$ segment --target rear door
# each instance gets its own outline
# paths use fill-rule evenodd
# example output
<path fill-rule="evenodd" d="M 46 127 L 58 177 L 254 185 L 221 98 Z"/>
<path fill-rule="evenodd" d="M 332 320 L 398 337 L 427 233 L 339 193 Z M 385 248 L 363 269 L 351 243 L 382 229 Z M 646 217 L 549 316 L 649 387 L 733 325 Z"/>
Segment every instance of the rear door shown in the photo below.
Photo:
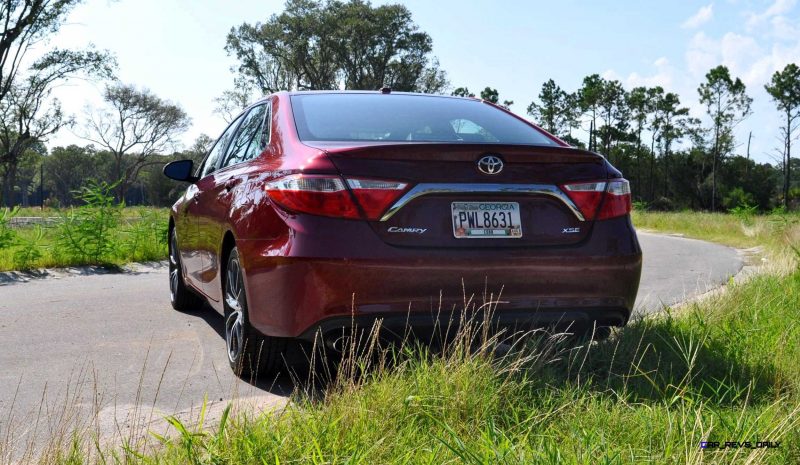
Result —
<path fill-rule="evenodd" d="M 206 215 L 206 207 L 201 201 L 204 189 L 210 184 L 213 176 L 225 151 L 226 141 L 225 132 L 215 143 L 199 167 L 196 174 L 198 181 L 187 188 L 184 199 L 184 208 L 177 221 L 176 228 L 178 235 L 178 241 L 181 251 L 181 261 L 185 271 L 186 278 L 195 289 L 204 290 L 202 274 L 204 269 L 203 246 L 199 231 L 200 220 Z"/>
<path fill-rule="evenodd" d="M 204 186 L 201 201 L 206 207 L 199 227 L 202 244 L 205 251 L 202 276 L 204 291 L 211 299 L 218 301 L 222 298 L 222 290 L 220 273 L 222 265 L 219 254 L 225 233 L 228 229 L 233 200 L 237 189 L 242 188 L 256 168 L 247 162 L 258 156 L 265 147 L 269 134 L 264 125 L 268 120 L 269 104 L 263 104 L 252 107 L 243 117 L 235 132 L 229 136 L 230 140 L 219 168 Z"/>
<path fill-rule="evenodd" d="M 196 225 L 196 243 L 198 267 L 197 280 L 197 287 L 214 300 L 219 300 L 218 292 L 213 295 L 208 294 L 209 288 L 208 284 L 215 274 L 212 270 L 216 261 L 216 246 L 213 239 L 216 237 L 214 216 L 217 210 L 216 192 L 220 184 L 219 168 L 223 160 L 230 141 L 243 118 L 240 116 L 231 123 L 215 144 L 200 174 L 200 178 L 195 185 L 197 190 L 194 196 L 194 214 Z"/>

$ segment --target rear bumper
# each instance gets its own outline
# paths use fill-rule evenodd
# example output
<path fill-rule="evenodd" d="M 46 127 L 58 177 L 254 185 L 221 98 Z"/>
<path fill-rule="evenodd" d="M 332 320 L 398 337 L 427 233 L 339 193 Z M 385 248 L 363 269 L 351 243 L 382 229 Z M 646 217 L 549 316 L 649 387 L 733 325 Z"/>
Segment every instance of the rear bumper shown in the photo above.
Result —
<path fill-rule="evenodd" d="M 575 246 L 494 250 L 449 250 L 398 248 L 382 243 L 371 230 L 361 231 L 352 251 L 343 258 L 332 257 L 319 242 L 304 243 L 300 233 L 290 249 L 296 253 L 275 256 L 272 241 L 249 240 L 236 243 L 245 259 L 246 286 L 251 324 L 266 335 L 289 337 L 308 337 L 319 330 L 326 332 L 352 325 L 371 326 L 373 321 L 382 320 L 382 326 L 393 331 L 403 330 L 407 322 L 419 329 L 441 325 L 441 314 L 451 321 L 472 301 L 479 307 L 486 301 L 501 301 L 494 314 L 497 324 L 522 328 L 568 321 L 621 325 L 626 323 L 636 298 L 643 257 L 628 217 L 596 223 L 590 238 Z"/>

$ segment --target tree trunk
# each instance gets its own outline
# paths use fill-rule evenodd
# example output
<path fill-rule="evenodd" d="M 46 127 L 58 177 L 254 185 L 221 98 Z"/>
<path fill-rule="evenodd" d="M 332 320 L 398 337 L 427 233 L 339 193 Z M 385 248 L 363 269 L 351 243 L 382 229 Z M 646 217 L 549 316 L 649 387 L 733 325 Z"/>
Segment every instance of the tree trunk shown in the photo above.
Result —
<path fill-rule="evenodd" d="M 664 197 L 669 198 L 669 188 L 668 184 L 669 180 L 669 158 L 668 160 L 669 152 L 665 147 L 664 155 L 663 153 L 664 167 Z"/>
<path fill-rule="evenodd" d="M 784 188 L 784 207 L 788 210 L 790 207 L 789 195 L 790 189 L 791 165 L 791 116 L 789 112 L 787 112 L 786 141 L 785 154 L 785 165 Z"/>
<path fill-rule="evenodd" d="M 716 212 L 717 177 L 716 179 L 718 159 L 719 149 L 719 126 L 715 124 L 715 139 L 713 152 L 712 169 L 712 199 L 711 206 L 712 212 Z"/>
<path fill-rule="evenodd" d="M 3 180 L 4 190 L 5 206 L 12 209 L 15 205 L 15 197 L 14 193 L 16 181 L 16 172 L 17 168 L 15 163 L 8 162 Z"/>
<path fill-rule="evenodd" d="M 653 201 L 654 197 L 655 181 L 655 155 L 654 150 L 655 136 L 655 132 L 652 137 L 651 143 L 650 162 L 650 168 L 649 191 L 649 201 Z"/>
<path fill-rule="evenodd" d="M 110 182 L 114 183 L 117 182 L 119 183 L 114 190 L 115 192 L 116 202 L 119 203 L 124 197 L 124 186 L 122 168 L 122 160 L 123 154 L 118 154 L 114 153 L 115 159 L 114 179 Z"/>
<path fill-rule="evenodd" d="M 28 193 L 29 186 L 20 186 L 21 200 L 21 206 L 24 207 L 28 207 L 30 206 L 29 195 L 29 191 Z"/>
<path fill-rule="evenodd" d="M 641 159 L 642 155 L 641 150 L 642 145 L 641 142 L 641 133 L 642 131 L 640 127 L 637 132 L 637 149 L 636 153 L 637 161 L 637 172 L 636 188 L 641 190 L 642 186 L 641 182 L 642 174 Z"/>

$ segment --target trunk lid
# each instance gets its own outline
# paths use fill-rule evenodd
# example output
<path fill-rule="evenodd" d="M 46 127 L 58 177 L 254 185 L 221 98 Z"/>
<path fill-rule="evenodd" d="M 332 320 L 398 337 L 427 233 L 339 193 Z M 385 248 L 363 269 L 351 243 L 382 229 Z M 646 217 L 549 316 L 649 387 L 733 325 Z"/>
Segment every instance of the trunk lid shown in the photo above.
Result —
<path fill-rule="evenodd" d="M 592 222 L 581 220 L 580 213 L 559 186 L 568 183 L 606 180 L 608 176 L 605 160 L 597 154 L 567 147 L 434 143 L 397 143 L 377 144 L 373 142 L 358 145 L 341 143 L 319 143 L 309 144 L 326 151 L 330 159 L 345 178 L 373 178 L 401 181 L 409 184 L 409 189 L 379 221 L 369 221 L 373 229 L 386 243 L 396 246 L 452 248 L 521 247 L 568 245 L 582 241 L 590 232 Z M 454 212 L 462 212 L 467 208 L 511 208 L 518 212 L 521 223 L 521 237 L 505 237 L 457 238 L 453 221 L 466 225 L 463 221 L 453 219 Z M 485 174 L 478 169 L 478 160 L 488 155 L 495 156 L 503 162 L 503 169 L 497 174 Z"/>

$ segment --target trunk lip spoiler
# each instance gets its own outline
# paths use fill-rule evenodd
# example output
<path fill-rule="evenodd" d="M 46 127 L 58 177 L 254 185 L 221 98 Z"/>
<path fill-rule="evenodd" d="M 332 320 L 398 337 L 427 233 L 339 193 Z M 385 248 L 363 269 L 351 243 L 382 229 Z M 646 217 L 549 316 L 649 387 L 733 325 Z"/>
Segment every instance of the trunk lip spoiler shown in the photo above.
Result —
<path fill-rule="evenodd" d="M 543 195 L 558 199 L 573 213 L 578 220 L 584 222 L 585 218 L 571 199 L 556 185 L 548 184 L 500 184 L 478 183 L 422 183 L 416 185 L 397 200 L 384 214 L 380 219 L 381 223 L 387 221 L 401 209 L 413 200 L 423 196 L 441 194 L 459 194 L 480 193 L 538 195 Z"/>

